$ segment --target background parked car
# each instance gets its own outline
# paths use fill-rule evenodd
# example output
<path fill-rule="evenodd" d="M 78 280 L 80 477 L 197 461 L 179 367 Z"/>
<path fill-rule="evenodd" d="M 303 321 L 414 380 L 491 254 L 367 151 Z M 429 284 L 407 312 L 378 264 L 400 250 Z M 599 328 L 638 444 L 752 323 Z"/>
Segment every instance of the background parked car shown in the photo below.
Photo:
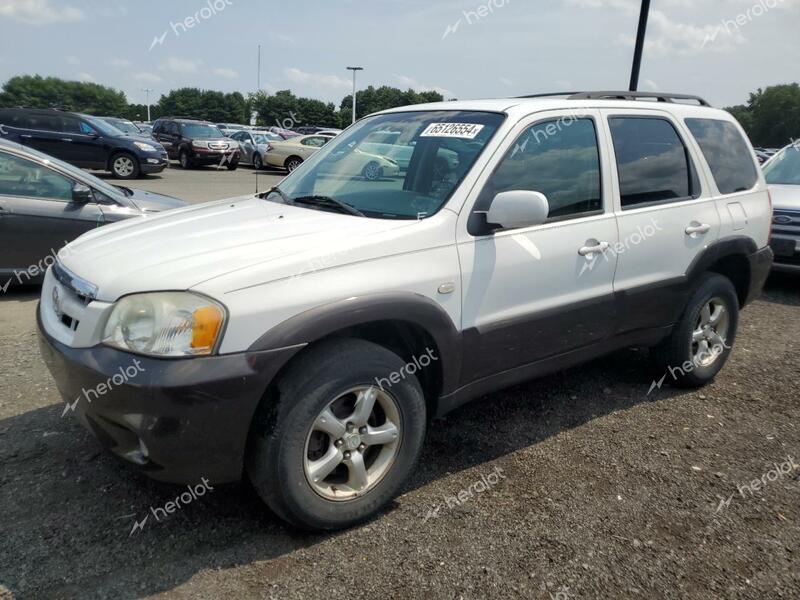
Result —
<path fill-rule="evenodd" d="M 268 131 L 245 131 L 247 130 L 234 133 L 231 138 L 239 143 L 241 151 L 240 163 L 246 164 L 250 164 L 256 169 L 263 169 L 265 162 L 265 157 L 268 151 L 269 144 L 273 142 L 282 142 L 283 138 L 276 134 Z"/>
<path fill-rule="evenodd" d="M 325 129 L 327 130 L 322 130 L 316 133 L 317 135 L 321 135 L 329 137 L 334 137 L 338 135 L 343 131 L 339 129 Z"/>
<path fill-rule="evenodd" d="M 265 156 L 266 163 L 272 166 L 286 169 L 290 172 L 295 169 L 329 141 L 331 138 L 325 136 L 311 135 L 306 135 L 279 142 L 271 142 Z"/>
<path fill-rule="evenodd" d="M 238 166 L 240 155 L 240 150 L 237 142 L 223 135 L 219 128 L 210 123 L 192 119 L 165 117 L 157 120 L 154 124 L 153 137 L 163 145 L 171 159 L 177 159 L 182 168 L 186 169 L 201 165 L 224 165 L 229 170 L 235 170 Z"/>
<path fill-rule="evenodd" d="M 142 137 L 150 137 L 144 133 L 142 129 L 133 122 L 126 119 L 104 116 L 96 117 L 102 120 L 123 132 L 127 134 Z"/>
<path fill-rule="evenodd" d="M 0 122 L 3 126 L 0 135 L 4 138 L 36 149 L 77 166 L 85 168 L 107 170 L 119 179 L 133 179 L 140 175 L 161 172 L 168 166 L 167 153 L 163 147 L 154 141 L 128 135 L 99 118 L 83 114 L 47 109 L 0 108 Z"/>
<path fill-rule="evenodd" d="M 298 137 L 302 134 L 295 131 L 274 126 L 267 128 L 267 130 L 278 135 L 283 139 L 286 140 Z"/>
<path fill-rule="evenodd" d="M 769 187 L 773 203 L 773 225 L 771 245 L 775 255 L 773 270 L 778 271 L 800 273 L 800 146 L 795 144 L 786 147 L 773 157 L 764 167 L 764 174 Z"/>
<path fill-rule="evenodd" d="M 246 126 L 238 124 L 230 123 L 217 123 L 216 126 L 225 136 L 230 136 L 239 131 L 242 131 L 246 129 Z"/>
<path fill-rule="evenodd" d="M 54 256 L 60 248 L 86 231 L 105 224 L 185 205 L 182 200 L 136 189 L 114 186 L 74 166 L 17 143 L 0 140 L 0 268 L 0 286 L 10 279 L 21 284 L 38 281 L 43 274 L 43 262 L 48 255 Z"/>

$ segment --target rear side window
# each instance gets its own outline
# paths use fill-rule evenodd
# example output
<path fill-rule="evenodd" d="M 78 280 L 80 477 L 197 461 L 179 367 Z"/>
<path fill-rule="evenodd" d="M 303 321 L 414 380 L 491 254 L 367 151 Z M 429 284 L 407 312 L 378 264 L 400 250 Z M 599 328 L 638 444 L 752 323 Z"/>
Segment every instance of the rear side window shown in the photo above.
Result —
<path fill-rule="evenodd" d="M 750 147 L 734 124 L 726 121 L 713 119 L 686 119 L 686 124 L 697 141 L 710 168 L 720 193 L 729 194 L 748 190 L 755 186 L 758 178 L 756 168 L 751 153 Z"/>
<path fill-rule="evenodd" d="M 700 193 L 700 183 L 687 149 L 673 125 L 667 119 L 647 117 L 611 117 L 609 121 L 618 169 L 622 209 L 648 204 L 684 200 L 698 197 Z"/>

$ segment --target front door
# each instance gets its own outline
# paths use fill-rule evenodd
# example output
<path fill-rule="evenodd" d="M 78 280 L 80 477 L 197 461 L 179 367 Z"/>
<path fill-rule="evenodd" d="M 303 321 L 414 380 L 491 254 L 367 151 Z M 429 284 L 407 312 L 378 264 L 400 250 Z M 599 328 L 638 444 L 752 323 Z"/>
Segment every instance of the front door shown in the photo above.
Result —
<path fill-rule="evenodd" d="M 463 326 L 465 342 L 462 384 L 556 356 L 605 339 L 612 333 L 614 317 L 613 278 L 617 257 L 605 251 L 617 242 L 617 229 L 606 176 L 608 157 L 604 150 L 604 130 L 598 126 L 599 112 L 582 110 L 580 114 L 563 112 L 541 113 L 521 122 L 509 136 L 503 153 L 497 153 L 474 189 L 475 199 L 468 199 L 460 219 L 458 246 L 463 278 Z M 511 190 L 541 191 L 548 199 L 551 215 L 546 223 L 528 228 L 498 231 L 488 235 L 475 235 L 475 220 L 481 217 L 473 211 L 487 210 L 496 193 Z"/>

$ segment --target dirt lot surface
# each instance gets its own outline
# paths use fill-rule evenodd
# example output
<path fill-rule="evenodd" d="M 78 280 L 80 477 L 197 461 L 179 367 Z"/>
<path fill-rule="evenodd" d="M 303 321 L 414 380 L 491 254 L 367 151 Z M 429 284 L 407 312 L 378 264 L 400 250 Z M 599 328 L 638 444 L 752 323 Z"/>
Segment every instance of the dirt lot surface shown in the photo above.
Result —
<path fill-rule="evenodd" d="M 338 598 L 686 598 L 800 598 L 800 472 L 787 457 L 800 464 L 800 285 L 795 277 L 775 277 L 760 300 L 744 312 L 733 357 L 715 383 L 700 391 L 653 390 L 644 351 L 626 350 L 578 368 L 487 396 L 432 425 L 421 465 L 402 496 L 383 515 L 366 525 L 335 535 L 309 535 L 290 530 L 266 510 L 246 485 L 219 486 L 160 521 L 150 518 L 141 531 L 132 531 L 133 524 L 186 489 L 148 481 L 111 457 L 72 418 L 61 416 L 63 406 L 38 354 L 34 330 L 35 292 L 16 290 L 0 299 L 0 589 L 19 598 Z"/>

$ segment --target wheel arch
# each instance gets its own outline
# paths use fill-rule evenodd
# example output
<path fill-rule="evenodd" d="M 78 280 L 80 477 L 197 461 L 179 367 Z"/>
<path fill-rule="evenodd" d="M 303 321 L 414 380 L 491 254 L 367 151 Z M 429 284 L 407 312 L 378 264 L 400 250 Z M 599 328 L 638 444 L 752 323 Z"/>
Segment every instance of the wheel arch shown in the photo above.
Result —
<path fill-rule="evenodd" d="M 315 308 L 295 316 L 272 328 L 258 339 L 247 351 L 255 352 L 298 346 L 304 347 L 280 368 L 269 387 L 279 379 L 283 372 L 311 346 L 322 341 L 337 337 L 345 337 L 367 340 L 387 348 L 409 363 L 430 350 L 436 358 L 431 367 L 419 371 L 420 381 L 431 409 L 430 414 L 434 414 L 439 397 L 457 388 L 461 365 L 461 348 L 460 335 L 449 316 L 436 302 L 422 295 L 410 293 L 386 293 L 342 300 Z"/>
<path fill-rule="evenodd" d="M 712 244 L 697 257 L 687 273 L 690 282 L 695 282 L 702 273 L 710 271 L 721 274 L 729 279 L 735 287 L 740 308 L 748 303 L 752 280 L 751 263 L 749 257 L 757 252 L 757 246 L 753 239 L 745 236 L 733 236 L 718 240 Z"/>

